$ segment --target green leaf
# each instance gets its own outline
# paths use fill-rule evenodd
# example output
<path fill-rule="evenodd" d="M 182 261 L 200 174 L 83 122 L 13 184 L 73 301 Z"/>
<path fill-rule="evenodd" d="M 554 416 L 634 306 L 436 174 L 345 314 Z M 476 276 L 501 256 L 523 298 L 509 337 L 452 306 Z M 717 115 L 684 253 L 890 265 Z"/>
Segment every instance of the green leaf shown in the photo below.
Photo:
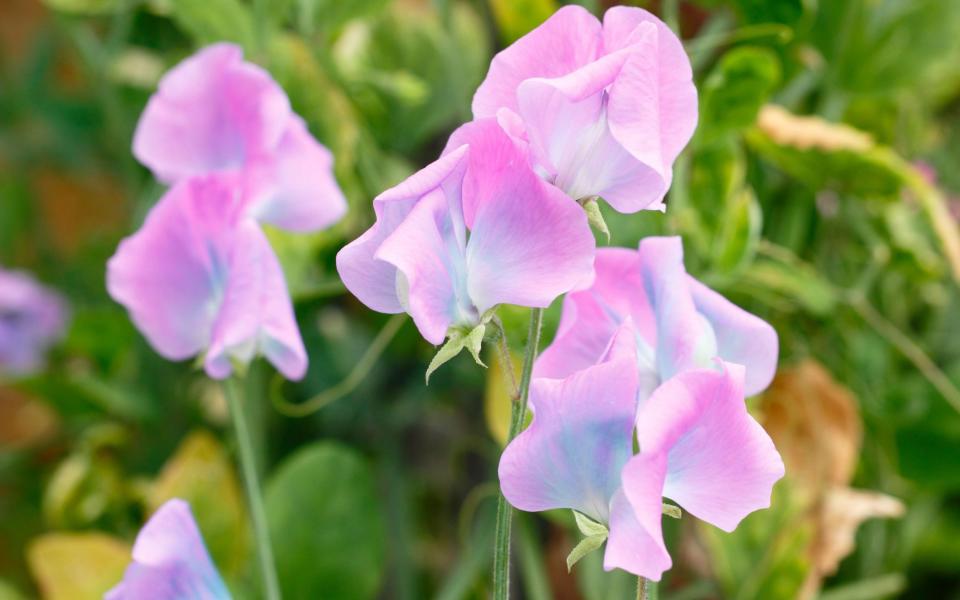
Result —
<path fill-rule="evenodd" d="M 124 541 L 99 533 L 84 533 L 78 534 L 54 533 L 42 536 L 32 541 L 27 550 L 27 559 L 31 572 L 41 591 L 44 600 L 101 600 L 106 593 L 122 579 L 125 570 L 131 559 L 131 549 Z"/>
<path fill-rule="evenodd" d="M 121 0 L 43 0 L 44 4 L 54 10 L 65 13 L 81 15 L 94 15 L 114 12 L 125 3 Z"/>
<path fill-rule="evenodd" d="M 351 20 L 375 15 L 379 12 L 388 4 L 388 0 L 296 0 L 295 11 L 295 22 L 299 30 L 306 35 L 312 35 L 318 32 L 332 32 L 340 29 Z"/>
<path fill-rule="evenodd" d="M 502 42 L 508 45 L 538 26 L 553 14 L 558 8 L 556 0 L 491 0 L 490 5 Z"/>
<path fill-rule="evenodd" d="M 282 464 L 268 483 L 265 496 L 266 509 L 282 589 L 285 597 L 360 600 L 373 597 L 379 589 L 384 566 L 386 537 L 383 509 L 369 465 L 353 450 L 330 441 L 311 445 L 297 452 Z"/>
<path fill-rule="evenodd" d="M 725 204 L 721 229 L 716 240 L 715 267 L 722 272 L 732 272 L 752 261 L 761 238 L 762 218 L 762 211 L 753 190 L 749 188 L 743 188 L 737 193 L 731 195 Z"/>
<path fill-rule="evenodd" d="M 760 109 L 767 101 L 780 79 L 780 67 L 777 58 L 771 51 L 764 48 L 744 46 L 736 48 L 725 54 L 703 85 L 699 136 L 704 140 L 710 140 L 745 129 L 755 122 Z"/>
<path fill-rule="evenodd" d="M 595 521 L 577 511 L 572 511 L 574 515 L 577 526 L 580 532 L 584 535 L 588 537 L 600 535 L 608 536 L 608 528 L 601 523 Z"/>
<path fill-rule="evenodd" d="M 226 574 L 237 574 L 243 571 L 249 556 L 250 540 L 247 511 L 233 463 L 218 439 L 208 432 L 201 430 L 190 433 L 182 442 L 176 452 L 168 461 L 151 487 L 147 499 L 148 510 L 152 513 L 170 498 L 180 498 L 189 502 L 208 549 L 218 567 Z"/>
<path fill-rule="evenodd" d="M 171 16 L 176 23 L 193 38 L 194 42 L 201 45 L 222 41 L 233 41 L 249 49 L 254 41 L 254 25 L 252 16 L 247 6 L 238 0 L 171 0 Z"/>

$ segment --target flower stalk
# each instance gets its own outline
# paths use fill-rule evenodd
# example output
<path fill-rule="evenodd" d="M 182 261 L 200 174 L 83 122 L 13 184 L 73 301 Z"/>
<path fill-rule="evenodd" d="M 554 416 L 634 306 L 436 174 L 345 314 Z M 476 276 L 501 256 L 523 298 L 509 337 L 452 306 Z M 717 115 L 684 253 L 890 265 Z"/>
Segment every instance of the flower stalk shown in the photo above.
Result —
<path fill-rule="evenodd" d="M 250 512 L 253 525 L 264 596 L 267 600 L 281 600 L 281 594 L 272 549 L 257 469 L 252 439 L 246 417 L 243 396 L 233 379 L 223 380 L 223 391 L 228 403 L 238 449 L 241 468 Z"/>
<path fill-rule="evenodd" d="M 543 318 L 543 308 L 532 308 L 528 332 L 528 340 L 522 367 L 520 385 L 517 395 L 513 399 L 511 413 L 511 421 L 506 443 L 509 444 L 521 430 L 525 417 L 534 362 L 537 356 Z M 494 600 L 508 600 L 509 594 L 511 525 L 512 521 L 512 508 L 506 501 L 501 490 L 498 500 L 495 535 L 493 584 L 494 583 Z"/>

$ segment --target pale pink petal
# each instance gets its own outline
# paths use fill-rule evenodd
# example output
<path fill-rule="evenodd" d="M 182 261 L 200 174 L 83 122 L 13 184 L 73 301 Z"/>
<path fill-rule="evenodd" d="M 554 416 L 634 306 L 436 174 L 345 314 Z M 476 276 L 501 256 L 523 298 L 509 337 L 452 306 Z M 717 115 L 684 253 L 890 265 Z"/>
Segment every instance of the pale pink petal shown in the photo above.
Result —
<path fill-rule="evenodd" d="M 636 407 L 636 372 L 631 360 L 608 361 L 579 372 L 564 380 L 536 379 L 531 383 L 531 402 L 536 408 L 532 423 L 503 452 L 499 467 L 501 488 L 508 501 L 520 510 L 539 511 L 560 508 L 574 509 L 600 522 L 608 523 L 610 502 L 620 485 L 620 471 L 632 453 L 632 433 Z"/>
<path fill-rule="evenodd" d="M 745 409 L 743 387 L 743 370 L 742 366 L 722 363 L 722 371 L 701 369 L 684 372 L 662 384 L 638 412 L 636 433 L 641 455 L 646 455 L 653 465 L 653 457 L 665 455 L 667 472 L 663 495 L 677 502 L 688 512 L 729 532 L 749 513 L 769 506 L 772 487 L 784 474 L 784 465 L 769 436 Z"/>
<path fill-rule="evenodd" d="M 610 531 L 604 557 L 604 569 L 608 571 L 617 568 L 659 582 L 663 572 L 671 567 L 672 561 L 662 537 L 662 491 L 665 471 L 664 460 L 648 461 L 647 457 L 636 455 L 629 460 L 622 470 L 623 487 L 615 495 L 611 504 Z"/>
<path fill-rule="evenodd" d="M 436 345 L 442 343 L 450 326 L 456 324 L 473 324 L 479 321 L 479 317 L 467 298 L 464 251 L 458 242 L 446 195 L 441 189 L 435 189 L 423 196 L 404 220 L 380 246 L 374 258 L 391 264 L 402 273 L 400 299 L 426 340 Z"/>
<path fill-rule="evenodd" d="M 763 391 L 771 382 L 776 370 L 778 358 L 778 337 L 776 331 L 766 322 L 739 307 L 693 278 L 689 278 L 688 281 L 697 311 L 706 317 L 715 333 L 718 354 L 724 361 L 742 365 L 746 368 L 745 383 L 745 393 L 749 396 Z"/>
<path fill-rule="evenodd" d="M 346 200 L 336 181 L 333 171 L 333 158 L 330 152 L 310 135 L 302 119 L 293 115 L 289 121 L 288 126 L 275 151 L 269 157 L 251 163 L 251 169 L 259 172 L 256 176 L 262 178 L 264 189 L 252 208 L 252 213 L 258 220 L 290 231 L 307 232 L 323 229 L 338 221 L 345 214 L 347 207 Z"/>
<path fill-rule="evenodd" d="M 222 303 L 213 329 L 211 342 L 205 361 L 206 372 L 213 378 L 222 379 L 228 377 L 232 371 L 232 360 L 247 364 L 258 354 L 263 354 L 287 379 L 298 380 L 304 376 L 307 368 L 307 358 L 296 321 L 281 267 L 266 237 L 254 221 L 246 220 L 236 225 L 227 261 L 227 281 Z"/>
<path fill-rule="evenodd" d="M 243 208 L 242 199 L 229 183 L 212 178 L 183 181 L 167 192 L 150 212 L 140 230 L 122 242 L 107 267 L 107 288 L 112 297 L 127 308 L 133 321 L 160 354 L 171 360 L 181 360 L 199 353 L 207 346 L 227 281 L 226 265 L 218 258 L 228 252 L 232 228 Z"/>
<path fill-rule="evenodd" d="M 399 313 L 405 310 L 397 294 L 397 269 L 394 265 L 374 258 L 378 248 L 397 228 L 409 214 L 422 196 L 436 189 L 443 189 L 451 194 L 462 184 L 467 147 L 458 147 L 396 186 L 380 194 L 374 201 L 376 220 L 373 226 L 358 238 L 340 250 L 337 256 L 337 270 L 347 289 L 368 307 L 379 312 Z"/>
<path fill-rule="evenodd" d="M 493 58 L 488 74 L 477 90 L 473 100 L 473 114 L 476 119 L 495 116 L 499 108 L 504 107 L 517 112 L 517 89 L 522 81 L 535 77 L 557 77 L 567 74 L 596 59 L 601 41 L 601 26 L 597 18 L 580 6 L 570 5 L 557 10 L 547 21 L 500 52 Z"/>
<path fill-rule="evenodd" d="M 583 210 L 557 189 L 541 180 L 529 169 L 522 151 L 492 118 L 474 124 L 479 133 L 471 137 L 469 166 L 465 177 L 463 198 L 464 214 L 470 233 L 466 256 L 469 297 L 480 313 L 500 303 L 539 307 L 546 307 L 558 296 L 576 287 L 589 283 L 593 276 L 595 240 Z"/>
<path fill-rule="evenodd" d="M 288 125 L 292 113 L 286 96 L 283 91 L 261 67 L 243 61 L 241 49 L 235 45 L 220 43 L 208 47 L 180 63 L 161 80 L 158 91 L 151 98 L 139 121 L 134 137 L 133 154 L 161 180 L 171 183 L 188 176 L 241 168 L 248 159 L 273 152 Z"/>
<path fill-rule="evenodd" d="M 684 269 L 682 241 L 679 237 L 650 237 L 642 240 L 639 248 L 640 265 L 647 297 L 655 308 L 657 337 L 656 352 L 657 367 L 662 381 L 690 368 L 709 367 L 717 354 L 717 342 L 708 321 L 696 309 L 690 290 L 689 279 Z"/>
<path fill-rule="evenodd" d="M 652 347 L 656 344 L 656 329 L 653 311 L 648 303 L 641 275 L 639 255 L 636 251 L 620 248 L 599 248 L 596 253 L 594 283 L 589 288 L 572 292 L 565 297 L 560 325 L 553 343 L 542 352 L 535 365 L 534 374 L 538 377 L 561 378 L 599 362 L 612 338 L 625 319 L 630 318 L 642 342 Z"/>
<path fill-rule="evenodd" d="M 697 92 L 692 80 L 692 71 L 689 59 L 680 40 L 662 21 L 643 9 L 626 7 L 613 7 L 605 13 L 603 27 L 604 52 L 610 53 L 632 47 L 630 56 L 610 90 L 609 121 L 612 133 L 635 157 L 660 173 L 664 181 L 663 192 L 668 188 L 671 180 L 671 165 L 693 134 L 697 121 Z"/>
<path fill-rule="evenodd" d="M 182 500 L 174 499 L 163 504 L 141 530 L 137 537 L 133 550 L 133 561 L 127 569 L 122 582 L 105 595 L 105 600 L 229 600 L 230 595 L 222 579 L 209 556 L 188 504 Z"/>
<path fill-rule="evenodd" d="M 519 112 L 525 124 L 532 151 L 545 177 L 575 199 L 599 195 L 620 212 L 633 212 L 646 208 L 659 208 L 658 203 L 666 189 L 658 155 L 654 159 L 625 147 L 613 133 L 608 122 L 608 86 L 615 85 L 625 62 L 632 59 L 633 49 L 611 54 L 562 77 L 528 79 L 520 85 L 518 93 Z M 642 43 L 635 46 L 637 52 L 645 51 Z"/>

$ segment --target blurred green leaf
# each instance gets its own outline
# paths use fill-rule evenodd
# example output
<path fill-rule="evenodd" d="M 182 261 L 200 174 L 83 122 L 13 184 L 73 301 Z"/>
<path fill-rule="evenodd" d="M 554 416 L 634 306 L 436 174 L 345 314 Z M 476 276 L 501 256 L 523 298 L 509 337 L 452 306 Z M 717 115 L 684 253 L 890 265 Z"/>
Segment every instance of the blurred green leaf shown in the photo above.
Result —
<path fill-rule="evenodd" d="M 255 36 L 254 22 L 248 6 L 237 0 L 171 0 L 171 16 L 178 25 L 191 36 L 196 44 L 203 45 L 221 41 L 230 41 L 235 42 L 248 49 L 252 47 Z"/>
<path fill-rule="evenodd" d="M 189 434 L 181 443 L 150 488 L 146 506 L 151 514 L 171 498 L 181 498 L 189 503 L 213 560 L 225 575 L 235 575 L 243 571 L 248 559 L 250 545 L 247 511 L 233 464 L 220 442 L 209 432 L 198 430 Z"/>
<path fill-rule="evenodd" d="M 558 8 L 556 0 L 490 0 L 490 5 L 502 41 L 506 46 L 524 35 L 541 24 L 555 12 Z"/>
<path fill-rule="evenodd" d="M 384 566 L 386 538 L 383 510 L 370 468 L 362 457 L 349 448 L 330 442 L 303 447 L 281 465 L 268 483 L 265 496 L 267 514 L 273 541 L 278 571 L 285 596 L 292 598 L 318 598 L 360 600 L 373 597 L 379 588 Z"/>
<path fill-rule="evenodd" d="M 815 315 L 822 316 L 829 315 L 838 302 L 834 289 L 830 283 L 814 270 L 806 265 L 779 258 L 764 257 L 745 268 L 739 275 L 739 284 L 762 294 L 772 294 L 787 302 L 795 303 L 805 310 Z"/>
<path fill-rule="evenodd" d="M 715 266 L 720 272 L 731 272 L 751 262 L 760 241 L 762 222 L 762 212 L 755 195 L 751 189 L 746 188 L 730 196 L 723 213 L 723 225 L 717 239 Z"/>
<path fill-rule="evenodd" d="M 43 0 L 42 2 L 52 9 L 58 11 L 71 14 L 84 15 L 94 15 L 112 12 L 124 5 L 124 0 Z"/>
<path fill-rule="evenodd" d="M 780 67 L 776 55 L 768 49 L 757 47 L 742 46 L 725 53 L 701 88 L 702 100 L 698 133 L 705 141 L 746 128 L 753 124 L 761 107 L 766 103 L 780 79 Z"/>
<path fill-rule="evenodd" d="M 337 31 L 351 20 L 372 16 L 380 12 L 389 0 L 295 0 L 296 22 L 298 29 L 306 35 L 310 35 L 319 31 L 328 32 Z"/>
<path fill-rule="evenodd" d="M 52 533 L 40 537 L 32 541 L 26 551 L 30 570 L 40 589 L 44 600 L 101 600 L 106 593 L 122 579 L 125 570 L 131 559 L 131 549 L 125 542 L 101 533 L 84 533 L 80 534 Z"/>
<path fill-rule="evenodd" d="M 11 584 L 4 580 L 0 579 L 0 600 L 26 600 L 26 597 L 16 588 Z"/>

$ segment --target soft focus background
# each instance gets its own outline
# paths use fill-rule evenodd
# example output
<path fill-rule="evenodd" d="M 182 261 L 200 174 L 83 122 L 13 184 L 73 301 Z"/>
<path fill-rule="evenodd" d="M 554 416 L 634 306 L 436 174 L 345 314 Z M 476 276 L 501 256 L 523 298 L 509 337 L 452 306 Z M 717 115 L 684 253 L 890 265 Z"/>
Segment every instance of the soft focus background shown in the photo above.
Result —
<path fill-rule="evenodd" d="M 356 389 L 304 417 L 283 403 L 305 401 L 347 376 L 387 321 L 346 294 L 333 268 L 335 252 L 372 222 L 371 197 L 437 156 L 452 128 L 469 117 L 469 101 L 493 53 L 544 20 L 560 3 L 550 0 L 275 0 L 255 5 L 237 0 L 3 0 L 0 4 L 0 266 L 28 270 L 68 299 L 70 327 L 39 373 L 0 378 L 0 598 L 98 599 L 123 573 L 133 537 L 147 515 L 170 496 L 189 499 L 215 560 L 239 598 L 255 598 L 251 546 L 222 395 L 192 364 L 169 364 L 152 351 L 104 289 L 105 262 L 163 191 L 130 156 L 131 130 L 162 72 L 207 42 L 235 40 L 279 80 L 315 135 L 335 152 L 337 176 L 352 204 L 348 217 L 331 231 L 309 236 L 270 232 L 283 262 L 312 364 L 305 382 L 285 384 L 261 361 L 243 383 L 255 402 L 269 516 L 284 590 L 288 599 L 486 598 L 489 589 L 496 465 L 509 411 L 499 368 L 481 369 L 463 356 L 440 369 L 425 388 L 422 377 L 433 351 L 407 321 L 369 371 L 355 371 Z M 698 134 L 678 162 L 667 214 L 606 215 L 616 245 L 633 247 L 644 234 L 682 233 L 690 272 L 773 323 L 781 337 L 781 374 L 766 395 L 749 401 L 787 461 L 788 477 L 776 487 L 773 508 L 751 516 L 731 535 L 688 518 L 665 524 L 675 564 L 660 589 L 663 600 L 960 598 L 960 197 L 960 2 L 949 0 L 702 0 L 640 3 L 683 31 L 702 98 Z M 519 514 L 515 524 L 515 597 L 533 600 L 632 599 L 634 580 L 621 573 L 603 574 L 596 553 L 566 573 L 564 559 L 578 538 L 568 512 L 541 516 Z M 516 349 L 525 342 L 525 310 L 503 310 Z M 551 336 L 560 312 L 555 305 L 546 322 Z M 599 15 L 607 2 L 582 2 Z"/>

